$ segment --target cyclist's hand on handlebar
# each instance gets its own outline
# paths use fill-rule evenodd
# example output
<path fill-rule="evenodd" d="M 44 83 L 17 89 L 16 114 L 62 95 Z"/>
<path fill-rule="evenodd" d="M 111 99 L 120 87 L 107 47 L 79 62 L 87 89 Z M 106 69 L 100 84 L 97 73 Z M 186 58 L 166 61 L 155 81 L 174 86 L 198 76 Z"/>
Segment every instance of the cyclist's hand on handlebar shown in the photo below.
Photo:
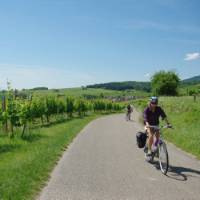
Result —
<path fill-rule="evenodd" d="M 145 126 L 146 129 L 150 128 L 150 126 L 147 122 Z"/>
<path fill-rule="evenodd" d="M 167 128 L 173 128 L 173 127 L 169 122 L 167 125 Z"/>

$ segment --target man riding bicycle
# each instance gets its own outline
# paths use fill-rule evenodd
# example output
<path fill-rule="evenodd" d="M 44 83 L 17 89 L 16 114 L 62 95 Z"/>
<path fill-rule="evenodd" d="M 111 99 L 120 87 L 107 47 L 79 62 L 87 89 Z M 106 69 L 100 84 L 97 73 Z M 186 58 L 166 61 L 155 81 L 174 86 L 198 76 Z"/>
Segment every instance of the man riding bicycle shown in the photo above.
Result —
<path fill-rule="evenodd" d="M 147 145 L 148 150 L 147 155 L 147 156 L 151 157 L 152 154 L 151 149 L 153 143 L 154 137 L 153 135 L 155 134 L 156 140 L 155 145 L 156 147 L 159 140 L 160 135 L 159 130 L 155 130 L 149 127 L 150 126 L 158 126 L 159 124 L 159 119 L 161 116 L 164 121 L 169 125 L 169 123 L 167 119 L 167 117 L 163 109 L 159 106 L 158 105 L 158 98 L 156 97 L 151 97 L 150 100 L 148 107 L 146 107 L 143 114 L 145 127 L 147 131 L 148 136 Z"/>

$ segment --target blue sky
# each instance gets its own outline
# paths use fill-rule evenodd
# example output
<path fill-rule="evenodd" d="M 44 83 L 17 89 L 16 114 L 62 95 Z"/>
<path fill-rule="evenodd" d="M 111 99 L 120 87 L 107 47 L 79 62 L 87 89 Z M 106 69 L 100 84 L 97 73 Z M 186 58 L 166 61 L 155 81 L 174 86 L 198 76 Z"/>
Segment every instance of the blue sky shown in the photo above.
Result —
<path fill-rule="evenodd" d="M 196 0 L 101 0 L 12 0 L 0 1 L 0 88 L 4 88 L 6 84 L 7 79 L 11 81 L 14 88 L 30 88 L 38 86 L 47 86 L 51 88 L 76 87 L 89 84 L 116 81 L 125 81 L 129 80 L 144 81 L 148 80 L 152 74 L 160 70 L 175 70 L 182 79 L 200 74 L 200 1 Z"/>

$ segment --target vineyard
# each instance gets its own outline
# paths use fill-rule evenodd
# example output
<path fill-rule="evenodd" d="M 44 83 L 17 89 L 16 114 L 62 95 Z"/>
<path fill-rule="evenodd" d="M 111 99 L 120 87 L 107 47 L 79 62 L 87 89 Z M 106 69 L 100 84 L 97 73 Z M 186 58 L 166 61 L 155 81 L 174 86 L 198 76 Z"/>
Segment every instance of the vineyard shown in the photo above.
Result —
<path fill-rule="evenodd" d="M 1 94 L 0 119 L 0 171 L 5 172 L 0 174 L 0 199 L 13 199 L 17 200 L 26 199 L 34 199 L 39 190 L 48 178 L 50 173 L 54 167 L 57 160 L 64 150 L 72 141 L 81 130 L 85 126 L 91 121 L 105 114 L 120 112 L 124 106 L 124 102 L 116 103 L 111 100 L 102 97 L 90 99 L 83 96 L 78 95 L 78 91 L 73 95 L 64 94 L 59 96 L 58 93 L 45 92 L 43 93 L 34 93 L 26 95 L 17 96 L 15 91 L 8 87 L 8 90 Z"/>
<path fill-rule="evenodd" d="M 21 131 L 21 137 L 24 137 L 29 130 L 35 126 L 42 126 L 53 122 L 71 118 L 74 116 L 84 117 L 86 115 L 90 113 L 97 112 L 111 112 L 120 111 L 123 107 L 117 103 L 113 103 L 111 100 L 99 99 L 88 100 L 88 99 L 77 97 L 72 97 L 64 95 L 60 96 L 58 95 L 48 94 L 39 96 L 37 95 L 29 95 L 27 99 L 16 97 L 14 91 L 9 88 L 5 96 L 2 96 L 2 105 L 0 109 L 0 121 L 2 129 L 2 132 L 6 133 L 10 137 L 14 137 L 15 133 Z"/>

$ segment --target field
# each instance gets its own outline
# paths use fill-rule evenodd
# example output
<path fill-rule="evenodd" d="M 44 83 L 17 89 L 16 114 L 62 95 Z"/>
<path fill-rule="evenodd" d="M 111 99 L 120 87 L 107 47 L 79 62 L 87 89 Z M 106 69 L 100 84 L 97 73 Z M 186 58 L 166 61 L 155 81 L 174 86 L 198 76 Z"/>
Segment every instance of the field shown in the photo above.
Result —
<path fill-rule="evenodd" d="M 25 93 L 28 93 L 33 95 L 37 95 L 41 96 L 49 94 L 52 95 L 63 95 L 77 97 L 87 97 L 91 98 L 108 97 L 115 97 L 134 96 L 147 96 L 148 94 L 147 92 L 135 90 L 129 90 L 121 91 L 104 89 L 84 88 L 78 87 L 80 88 L 72 88 L 58 89 L 40 90 L 25 90 Z"/>

